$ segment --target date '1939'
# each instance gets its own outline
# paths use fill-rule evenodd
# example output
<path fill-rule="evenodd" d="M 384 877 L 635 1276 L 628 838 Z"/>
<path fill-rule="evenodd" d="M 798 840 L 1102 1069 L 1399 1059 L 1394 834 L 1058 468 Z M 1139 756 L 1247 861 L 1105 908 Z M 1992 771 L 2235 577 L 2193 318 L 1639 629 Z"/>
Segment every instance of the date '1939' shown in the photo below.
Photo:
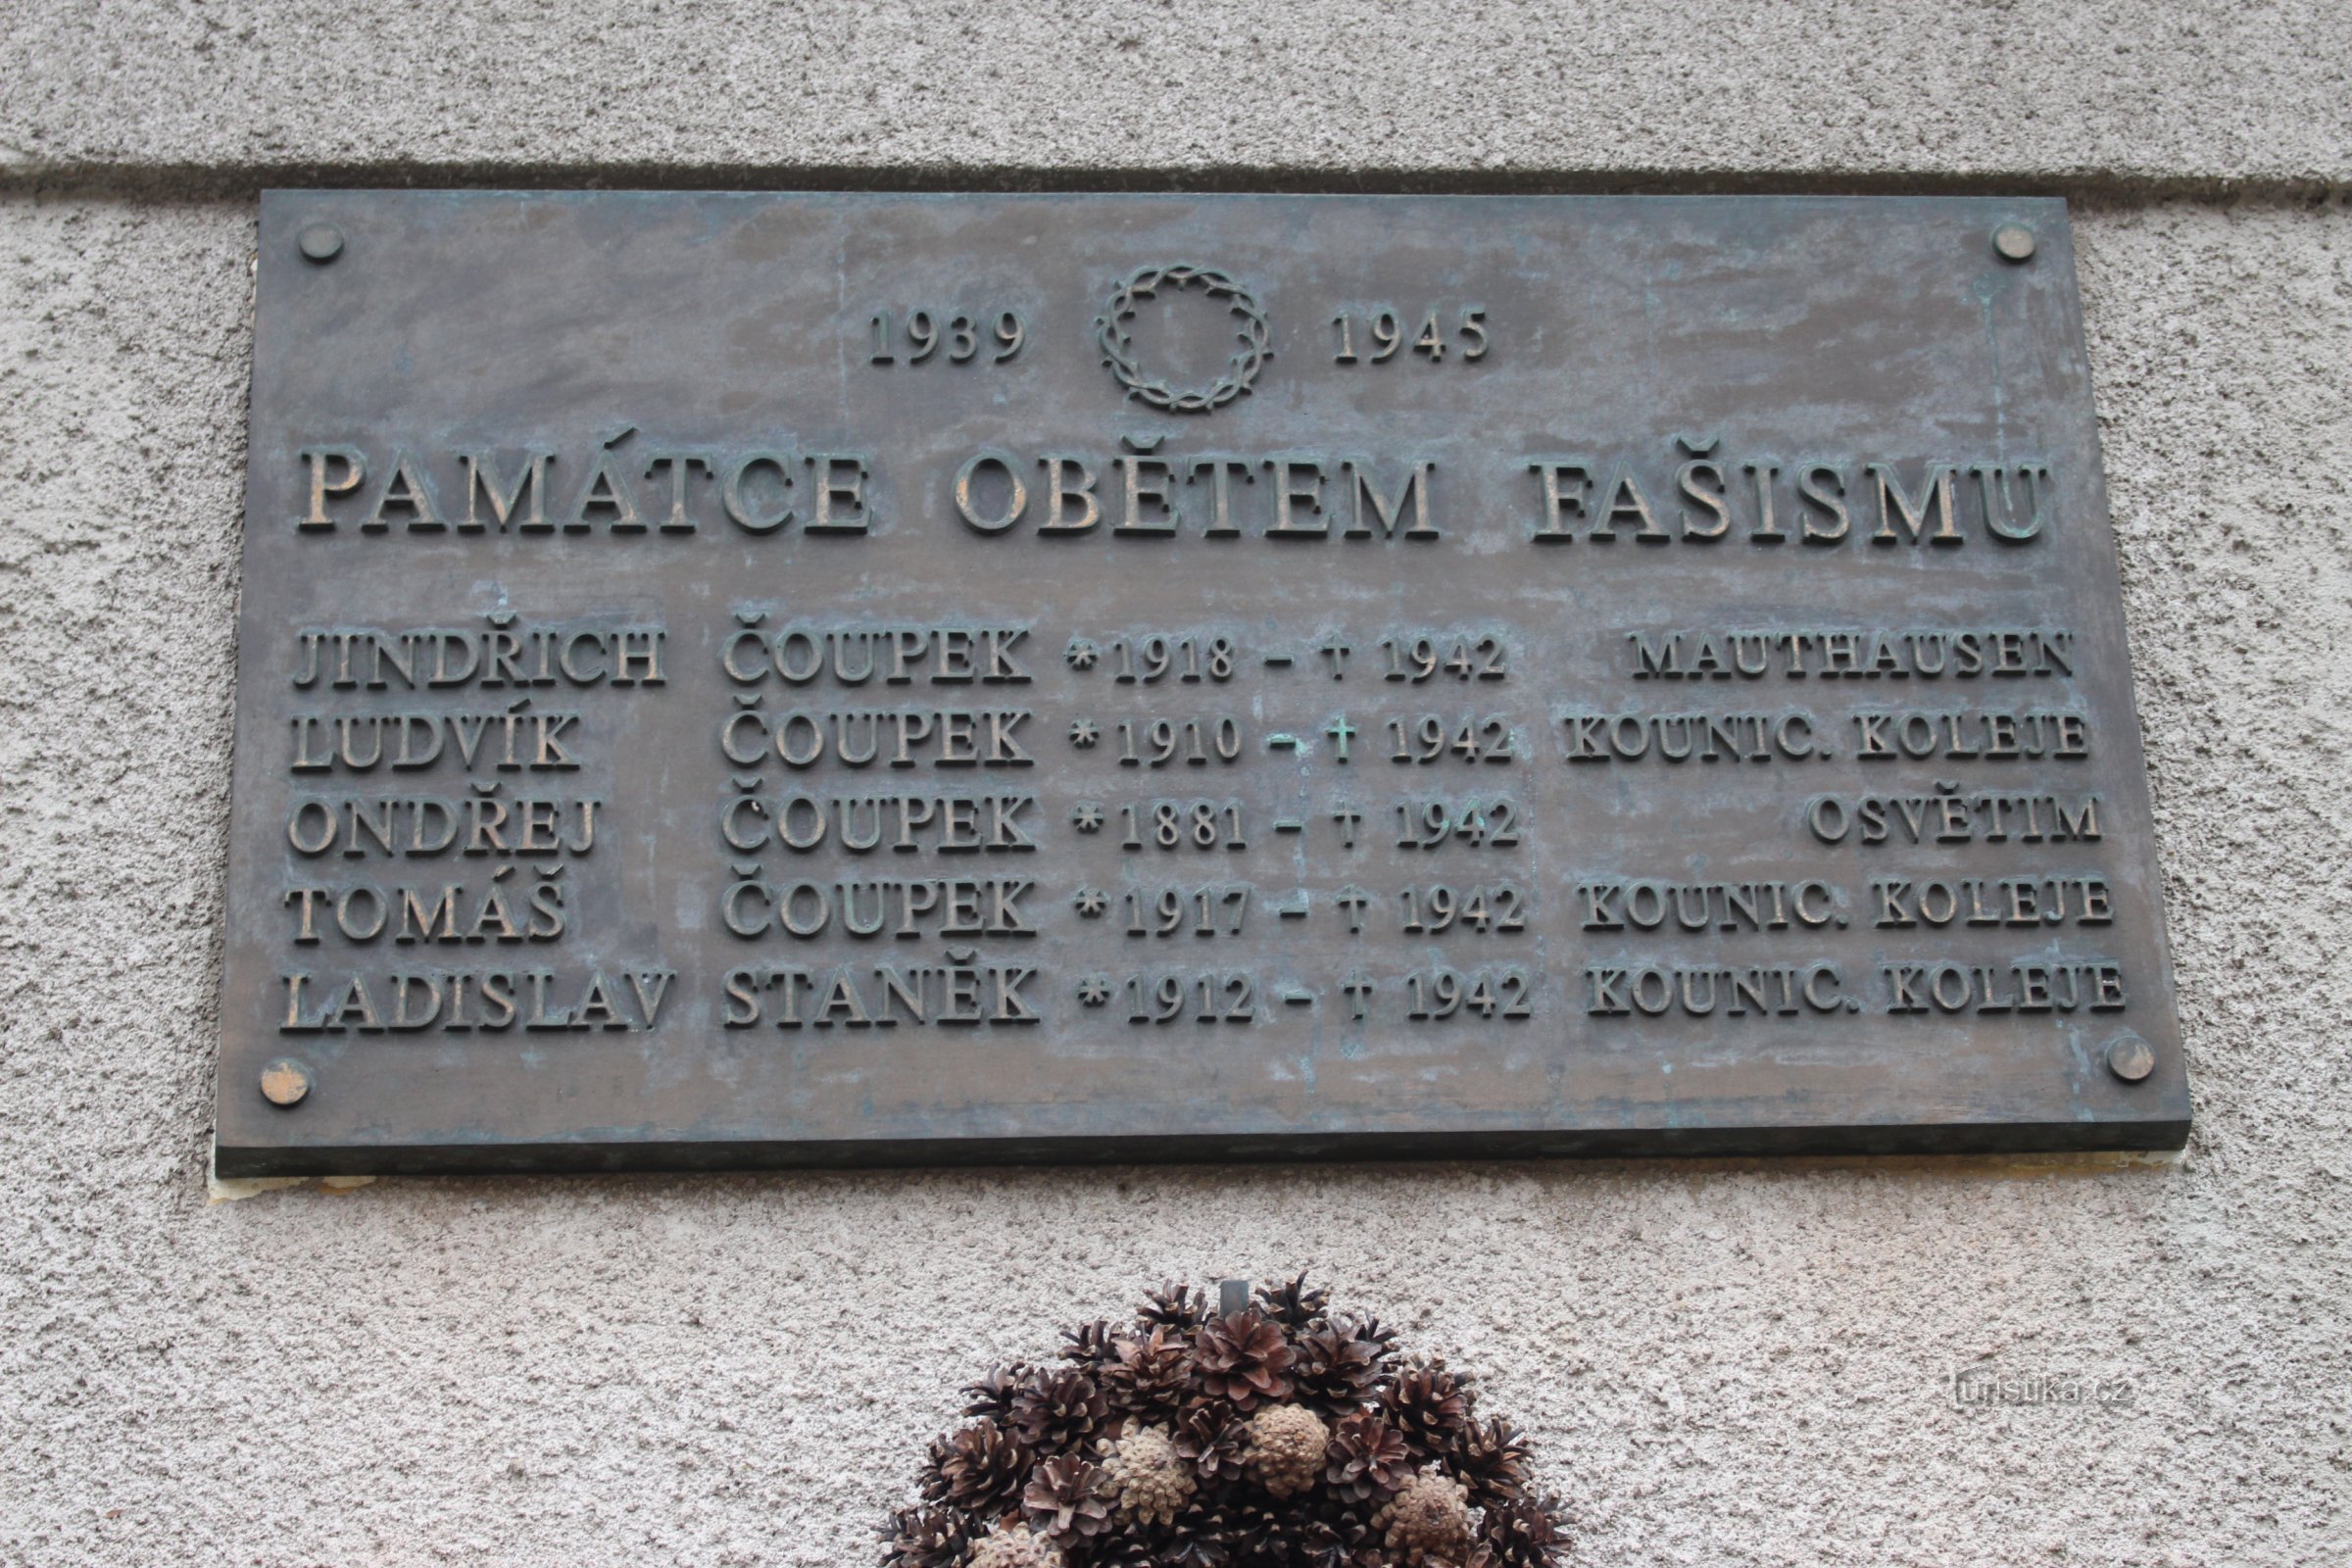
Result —
<path fill-rule="evenodd" d="M 1001 363 L 1017 357 L 1026 339 L 1026 322 L 1017 311 L 1006 309 L 992 314 L 940 313 L 918 308 L 907 312 L 902 336 L 893 311 L 875 311 L 867 321 L 872 344 L 868 362 L 881 367 L 896 364 L 920 365 L 943 351 L 945 360 L 957 365 L 971 362 L 987 348 L 991 363 Z"/>

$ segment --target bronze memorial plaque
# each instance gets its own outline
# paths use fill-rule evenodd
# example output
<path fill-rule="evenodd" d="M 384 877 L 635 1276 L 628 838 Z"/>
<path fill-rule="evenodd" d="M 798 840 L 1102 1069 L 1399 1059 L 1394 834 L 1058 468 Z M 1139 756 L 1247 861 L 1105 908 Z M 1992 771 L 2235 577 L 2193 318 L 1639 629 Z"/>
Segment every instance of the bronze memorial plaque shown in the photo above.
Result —
<path fill-rule="evenodd" d="M 2043 199 L 286 192 L 262 201 L 217 1139 L 222 1174 L 695 1167 L 823 1162 L 2175 1148 L 2186 1139 L 2188 1100 L 2066 208 Z"/>

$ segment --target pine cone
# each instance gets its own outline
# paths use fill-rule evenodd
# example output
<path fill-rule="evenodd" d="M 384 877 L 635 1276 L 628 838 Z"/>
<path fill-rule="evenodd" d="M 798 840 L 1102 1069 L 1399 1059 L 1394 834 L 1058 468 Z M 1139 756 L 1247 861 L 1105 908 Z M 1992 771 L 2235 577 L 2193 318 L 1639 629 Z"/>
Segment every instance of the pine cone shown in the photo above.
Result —
<path fill-rule="evenodd" d="M 984 1420 L 958 1430 L 931 1446 L 931 1471 L 922 1481 L 925 1497 L 982 1518 L 1008 1510 L 1016 1501 L 1031 1460 L 1018 1442 L 994 1422 Z"/>
<path fill-rule="evenodd" d="M 1107 1480 L 1107 1493 L 1122 1519 L 1168 1525 L 1186 1507 L 1198 1487 L 1192 1469 L 1177 1451 L 1168 1429 L 1145 1425 L 1103 1445 L 1102 1470 Z"/>
<path fill-rule="evenodd" d="M 1042 1455 L 1075 1450 L 1091 1439 L 1108 1412 L 1107 1404 L 1091 1376 L 1075 1368 L 1044 1368 L 1037 1370 L 1012 1398 L 1012 1420 L 1023 1444 L 1035 1454 Z"/>
<path fill-rule="evenodd" d="M 1465 1381 L 1447 1370 L 1441 1361 L 1429 1360 L 1404 1367 L 1382 1393 L 1382 1413 L 1415 1450 L 1426 1457 L 1450 1450 L 1471 1419 L 1473 1396 Z"/>
<path fill-rule="evenodd" d="M 1190 1344 L 1164 1327 L 1153 1327 L 1147 1337 L 1118 1341 L 1118 1360 L 1097 1374 L 1104 1393 L 1120 1407 L 1144 1416 L 1171 1413 L 1181 1402 L 1191 1374 Z"/>
<path fill-rule="evenodd" d="M 1402 1486 L 1411 1473 L 1412 1453 L 1403 1439 L 1375 1412 L 1363 1411 L 1344 1418 L 1335 1429 L 1327 1448 L 1326 1478 L 1339 1496 L 1360 1502 L 1384 1496 Z"/>
<path fill-rule="evenodd" d="M 1052 1543 L 1037 1536 L 1026 1526 L 1017 1525 L 979 1540 L 964 1568 L 1064 1568 L 1065 1558 Z"/>
<path fill-rule="evenodd" d="M 1391 1568 L 1391 1561 L 1362 1524 L 1347 1514 L 1327 1518 L 1304 1510 L 1298 1503 L 1276 1500 L 1260 1495 L 1234 1498 L 1226 1507 L 1235 1568 Z"/>
<path fill-rule="evenodd" d="M 1344 1516 L 1337 1521 L 1321 1519 L 1309 1520 L 1296 1544 L 1294 1560 L 1307 1568 L 1357 1568 L 1365 1561 L 1355 1553 L 1363 1535 L 1361 1527 L 1351 1518 Z"/>
<path fill-rule="evenodd" d="M 1233 1539 L 1222 1507 L 1206 1506 L 1197 1497 L 1194 1505 L 1179 1517 L 1156 1560 L 1157 1568 L 1226 1568 L 1235 1560 Z"/>
<path fill-rule="evenodd" d="M 1177 1453 L 1203 1485 L 1240 1479 L 1246 1470 L 1247 1428 L 1231 1414 L 1229 1407 L 1212 1403 L 1190 1410 L 1174 1431 L 1172 1442 Z"/>
<path fill-rule="evenodd" d="M 1274 1497 L 1285 1498 L 1313 1486 L 1322 1474 L 1330 1432 L 1316 1413 L 1298 1404 L 1269 1405 L 1246 1422 L 1248 1462 L 1252 1475 Z"/>
<path fill-rule="evenodd" d="M 1306 1287 L 1304 1272 L 1292 1281 L 1269 1281 L 1257 1287 L 1254 1294 L 1266 1315 L 1295 1333 L 1324 1321 L 1329 1297 L 1327 1291 Z"/>
<path fill-rule="evenodd" d="M 1373 1397 L 1385 1364 L 1386 1346 L 1365 1336 L 1351 1323 L 1344 1321 L 1300 1336 L 1298 1346 L 1298 1358 L 1292 1371 L 1300 1397 L 1340 1416 L 1357 1410 Z"/>
<path fill-rule="evenodd" d="M 1084 1559 L 1086 1568 L 1156 1568 L 1160 1545 L 1155 1534 L 1122 1530 L 1096 1539 L 1088 1545 Z"/>
<path fill-rule="evenodd" d="M 1195 1361 L 1198 1378 L 1207 1394 L 1230 1400 L 1239 1410 L 1250 1410 L 1259 1400 L 1279 1400 L 1292 1394 L 1292 1382 L 1287 1372 L 1297 1355 L 1280 1328 L 1253 1309 L 1247 1310 L 1209 1321 L 1201 1328 L 1195 1342 Z"/>
<path fill-rule="evenodd" d="M 1176 1282 L 1167 1282 L 1157 1289 L 1147 1292 L 1147 1299 L 1138 1312 L 1138 1326 L 1147 1329 L 1155 1326 L 1165 1327 L 1179 1334 L 1190 1335 L 1200 1328 L 1208 1315 L 1204 1293 Z"/>
<path fill-rule="evenodd" d="M 1032 1375 L 1032 1369 L 1027 1363 L 1015 1362 L 991 1372 L 979 1382 L 966 1387 L 964 1391 L 971 1398 L 962 1411 L 964 1415 L 989 1419 L 1004 1424 L 1009 1417 L 1013 1398 Z"/>
<path fill-rule="evenodd" d="M 1063 1331 L 1062 1338 L 1066 1343 L 1061 1358 L 1094 1369 L 1116 1359 L 1118 1352 L 1116 1340 L 1108 1321 L 1099 1319 L 1072 1331 Z"/>
<path fill-rule="evenodd" d="M 1446 1564 L 1461 1565 L 1473 1546 L 1473 1523 L 1463 1485 L 1433 1471 L 1413 1476 L 1373 1518 L 1374 1527 L 1382 1532 L 1382 1544 L 1407 1568 L 1421 1568 L 1433 1558 Z"/>
<path fill-rule="evenodd" d="M 1106 1478 L 1102 1468 L 1073 1453 L 1043 1461 L 1035 1469 L 1022 1494 L 1022 1506 L 1031 1528 L 1058 1542 L 1081 1541 L 1111 1529 L 1111 1504 L 1106 1495 Z"/>
<path fill-rule="evenodd" d="M 954 1514 L 941 1508 L 906 1508 L 895 1512 L 881 1531 L 885 1544 L 884 1568 L 955 1568 L 961 1559 L 967 1542 L 961 1521 Z"/>
<path fill-rule="evenodd" d="M 1549 1495 L 1520 1497 L 1489 1506 L 1486 1514 L 1482 1540 L 1492 1548 L 1500 1568 L 1557 1568 L 1565 1562 L 1570 1544 L 1557 1501 Z"/>
<path fill-rule="evenodd" d="M 1230 1498 L 1223 1510 L 1237 1568 L 1291 1568 L 1304 1551 L 1299 1539 L 1307 1522 L 1291 1506 L 1260 1495 Z"/>
<path fill-rule="evenodd" d="M 1523 1494 L 1529 1450 L 1521 1433 L 1505 1418 L 1495 1417 L 1482 1423 L 1474 1419 L 1467 1422 L 1456 1444 L 1443 1458 L 1447 1471 L 1468 1486 L 1474 1500 L 1483 1504 L 1516 1498 Z"/>

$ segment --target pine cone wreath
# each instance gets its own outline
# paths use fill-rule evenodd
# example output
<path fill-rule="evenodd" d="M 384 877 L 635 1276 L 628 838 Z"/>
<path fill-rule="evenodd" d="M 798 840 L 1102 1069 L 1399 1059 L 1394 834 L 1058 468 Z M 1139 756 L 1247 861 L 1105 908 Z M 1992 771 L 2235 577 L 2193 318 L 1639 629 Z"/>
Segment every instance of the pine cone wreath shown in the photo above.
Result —
<path fill-rule="evenodd" d="M 1176 1283 L 1152 1292 L 1129 1323 L 1094 1321 L 1067 1332 L 1058 1363 L 1004 1367 L 967 1388 L 966 1423 L 932 1444 L 919 1481 L 923 1504 L 894 1512 L 882 1529 L 884 1568 L 1563 1568 L 1569 1544 L 1557 1501 L 1531 1490 L 1525 1437 L 1505 1420 L 1475 1418 L 1468 1380 L 1433 1360 L 1396 1365 L 1392 1334 L 1371 1317 L 1341 1314 L 1303 1275 L 1259 1286 L 1251 1308 L 1212 1315 L 1200 1291 Z"/>

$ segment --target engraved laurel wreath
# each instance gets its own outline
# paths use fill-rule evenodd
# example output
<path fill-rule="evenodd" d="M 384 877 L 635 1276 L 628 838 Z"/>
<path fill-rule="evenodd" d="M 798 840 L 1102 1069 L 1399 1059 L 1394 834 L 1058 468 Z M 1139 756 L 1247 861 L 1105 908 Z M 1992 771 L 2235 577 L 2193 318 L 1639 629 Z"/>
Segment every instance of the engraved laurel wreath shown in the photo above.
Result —
<path fill-rule="evenodd" d="M 1205 414 L 1249 391 L 1271 352 L 1268 322 L 1262 307 L 1249 290 L 1221 270 L 1185 264 L 1143 267 L 1117 285 L 1095 325 L 1105 364 L 1130 394 L 1151 406 L 1180 414 Z M 1237 320 L 1236 337 L 1239 344 L 1220 376 L 1205 388 L 1178 388 L 1149 373 L 1136 358 L 1129 325 L 1140 303 L 1155 298 L 1163 286 L 1175 291 L 1198 288 L 1211 299 L 1226 302 Z"/>

